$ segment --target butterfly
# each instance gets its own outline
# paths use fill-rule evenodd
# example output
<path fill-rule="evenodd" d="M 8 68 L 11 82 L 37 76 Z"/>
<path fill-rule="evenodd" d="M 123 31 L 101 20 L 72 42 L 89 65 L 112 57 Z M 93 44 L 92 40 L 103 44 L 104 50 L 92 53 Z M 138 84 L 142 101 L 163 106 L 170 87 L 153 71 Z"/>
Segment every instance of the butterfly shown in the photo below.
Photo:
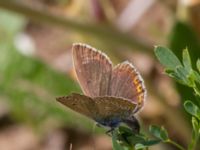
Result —
<path fill-rule="evenodd" d="M 114 66 L 108 56 L 104 53 L 86 44 L 74 43 L 72 47 L 73 62 L 78 81 L 84 94 L 73 93 L 70 95 L 56 98 L 59 102 L 71 109 L 94 120 L 99 124 L 105 126 L 110 127 L 110 132 L 121 124 L 119 123 L 124 123 L 128 125 L 135 132 L 139 132 L 140 127 L 138 122 L 134 115 L 143 107 L 146 97 L 146 91 L 143 79 L 139 73 L 136 69 L 130 62 L 126 61 Z"/>

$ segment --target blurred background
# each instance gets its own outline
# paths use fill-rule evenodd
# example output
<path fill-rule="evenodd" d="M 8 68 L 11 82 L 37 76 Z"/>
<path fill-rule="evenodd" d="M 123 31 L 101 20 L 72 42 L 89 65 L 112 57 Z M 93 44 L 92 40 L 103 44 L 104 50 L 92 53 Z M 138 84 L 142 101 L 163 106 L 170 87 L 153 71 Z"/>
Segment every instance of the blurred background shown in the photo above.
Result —
<path fill-rule="evenodd" d="M 147 101 L 144 108 L 138 115 L 142 128 L 143 133 L 148 134 L 147 129 L 150 124 L 163 125 L 169 132 L 171 138 L 184 146 L 188 144 L 191 137 L 191 130 L 190 119 L 183 109 L 183 102 L 188 99 L 193 100 L 193 92 L 188 88 L 176 83 L 165 75 L 162 67 L 155 58 L 153 50 L 155 45 L 162 45 L 171 48 L 178 57 L 181 57 L 182 49 L 188 47 L 194 67 L 197 58 L 200 58 L 200 0 L 194 0 L 94 0 L 5 0 L 1 0 L 0 3 L 0 150 L 65 150 L 70 149 L 70 144 L 73 150 L 88 150 L 96 148 L 98 150 L 112 150 L 111 138 L 103 133 L 106 131 L 97 127 L 93 133 L 93 129 L 94 122 L 83 116 L 73 112 L 55 101 L 55 97 L 67 95 L 72 92 L 81 92 L 75 76 L 72 63 L 71 50 L 72 43 L 77 42 L 83 42 L 102 50 L 110 57 L 114 64 L 127 60 L 131 61 L 138 69 L 144 78 L 148 93 Z M 151 150 L 176 150 L 171 145 L 160 144 L 149 148 Z"/>

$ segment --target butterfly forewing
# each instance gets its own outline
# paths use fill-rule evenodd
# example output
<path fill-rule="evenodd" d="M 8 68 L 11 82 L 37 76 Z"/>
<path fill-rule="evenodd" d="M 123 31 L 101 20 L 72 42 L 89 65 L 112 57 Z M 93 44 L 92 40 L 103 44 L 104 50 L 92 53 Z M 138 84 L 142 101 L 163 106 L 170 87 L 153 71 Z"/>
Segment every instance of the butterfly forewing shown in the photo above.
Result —
<path fill-rule="evenodd" d="M 138 104 L 138 109 L 143 106 L 145 98 L 146 92 L 146 90 L 142 79 L 140 75 L 136 70 L 133 65 L 126 61 L 116 66 L 115 67 L 112 72 L 112 76 L 110 90 L 111 93 L 110 94 L 111 96 L 120 97 L 130 100 Z"/>
<path fill-rule="evenodd" d="M 64 105 L 75 111 L 84 115 L 91 118 L 95 118 L 96 114 L 97 116 L 98 110 L 93 99 L 87 96 L 75 93 L 72 94 L 68 96 L 58 97 L 57 100 L 58 101 Z"/>
<path fill-rule="evenodd" d="M 112 64 L 108 57 L 103 53 L 87 45 L 83 44 L 73 44 L 73 58 L 75 70 L 81 87 L 85 95 L 93 97 L 102 96 L 108 95 L 109 91 L 108 92 L 110 84 L 109 83 L 111 79 L 112 68 Z"/>

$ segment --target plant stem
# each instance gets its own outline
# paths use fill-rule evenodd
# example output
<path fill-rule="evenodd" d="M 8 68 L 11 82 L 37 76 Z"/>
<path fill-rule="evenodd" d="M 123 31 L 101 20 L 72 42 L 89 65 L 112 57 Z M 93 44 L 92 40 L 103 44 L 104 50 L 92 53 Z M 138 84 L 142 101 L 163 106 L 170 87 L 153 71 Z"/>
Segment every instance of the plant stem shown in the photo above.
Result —
<path fill-rule="evenodd" d="M 52 14 L 44 9 L 39 9 L 31 7 L 15 0 L 0 0 L 0 7 L 5 9 L 19 13 L 33 20 L 39 21 L 42 22 L 49 23 L 61 26 L 68 29 L 72 29 L 77 31 L 81 33 L 86 33 L 94 36 L 105 42 L 111 43 L 116 45 L 116 44 L 130 47 L 131 48 L 136 48 L 142 50 L 152 50 L 153 46 L 152 48 L 148 45 L 143 43 L 143 41 L 123 33 L 118 30 L 114 27 L 109 25 L 105 26 L 97 24 L 82 24 L 64 17 Z"/>
<path fill-rule="evenodd" d="M 171 144 L 178 148 L 178 149 L 182 150 L 186 150 L 186 149 L 177 143 L 169 139 L 167 142 L 166 140 L 166 142 Z"/>
<path fill-rule="evenodd" d="M 199 134 L 198 135 L 195 135 L 194 139 L 192 138 L 192 140 L 190 144 L 188 150 L 195 150 L 199 138 Z M 193 131 L 194 132 L 194 131 Z M 194 134 L 195 134 L 195 133 Z"/>
<path fill-rule="evenodd" d="M 198 134 L 195 139 L 194 146 L 193 150 L 194 149 L 195 150 L 199 137 L 199 134 Z"/>
<path fill-rule="evenodd" d="M 199 97 L 200 97 L 200 92 L 198 88 L 197 89 L 196 84 L 193 88 L 194 91 L 196 95 L 194 96 Z M 200 102 L 197 98 L 196 101 L 199 107 L 200 107 Z"/>

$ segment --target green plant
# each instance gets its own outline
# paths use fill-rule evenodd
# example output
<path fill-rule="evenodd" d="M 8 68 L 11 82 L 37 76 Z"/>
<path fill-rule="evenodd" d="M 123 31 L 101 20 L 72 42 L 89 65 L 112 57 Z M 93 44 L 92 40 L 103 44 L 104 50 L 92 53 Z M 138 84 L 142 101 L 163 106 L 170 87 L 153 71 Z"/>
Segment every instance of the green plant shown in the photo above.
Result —
<path fill-rule="evenodd" d="M 149 138 L 145 135 L 140 133 L 141 134 L 136 134 L 132 132 L 132 130 L 127 127 L 123 126 L 121 126 L 116 130 L 114 131 L 112 135 L 113 147 L 114 150 L 139 150 L 148 149 L 148 147 L 155 145 L 161 142 L 171 144 L 181 150 L 185 150 L 182 146 L 178 144 L 169 138 L 167 131 L 164 127 L 160 127 L 153 125 L 152 124 L 149 128 L 149 132 L 155 137 L 153 138 Z"/>
<path fill-rule="evenodd" d="M 187 48 L 183 50 L 182 57 L 182 63 L 172 51 L 167 48 L 160 46 L 155 46 L 155 54 L 160 62 L 165 68 L 165 73 L 169 76 L 174 79 L 178 82 L 193 89 L 196 100 L 188 100 L 184 102 L 184 107 L 187 112 L 191 115 L 192 131 L 192 135 L 190 143 L 187 148 L 185 148 L 169 138 L 167 131 L 164 127 L 160 127 L 153 125 L 150 126 L 149 131 L 154 137 L 154 139 L 150 139 L 144 135 L 140 134 L 135 134 L 129 129 L 125 127 L 120 127 L 114 132 L 112 136 L 113 142 L 113 148 L 116 150 L 129 150 L 134 149 L 139 150 L 144 149 L 148 149 L 148 147 L 162 142 L 174 145 L 177 149 L 184 150 L 195 150 L 198 144 L 200 133 L 200 61 L 198 58 L 196 65 L 197 71 L 193 69 L 189 53 Z"/>
<path fill-rule="evenodd" d="M 155 53 L 158 59 L 162 65 L 166 68 L 165 71 L 168 75 L 180 83 L 193 89 L 196 99 L 184 101 L 184 107 L 187 112 L 192 116 L 191 123 L 192 121 L 192 129 L 193 127 L 191 141 L 188 147 L 188 150 L 193 150 L 195 149 L 199 139 L 200 131 L 200 60 L 198 59 L 196 63 L 196 65 L 197 71 L 193 69 L 189 53 L 187 48 L 183 50 L 182 57 L 182 64 L 180 61 L 170 50 L 164 47 L 159 46 L 155 47 Z"/>

